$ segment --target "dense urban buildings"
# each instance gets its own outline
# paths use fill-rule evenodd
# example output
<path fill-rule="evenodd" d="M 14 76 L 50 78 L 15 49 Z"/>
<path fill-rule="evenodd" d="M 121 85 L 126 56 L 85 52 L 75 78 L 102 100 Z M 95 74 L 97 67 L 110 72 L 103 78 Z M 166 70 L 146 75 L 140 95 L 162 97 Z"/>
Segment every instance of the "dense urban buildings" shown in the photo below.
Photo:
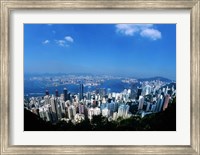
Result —
<path fill-rule="evenodd" d="M 94 116 L 100 115 L 104 117 L 109 121 L 116 121 L 120 119 L 125 119 L 129 118 L 133 116 L 138 116 L 142 118 L 146 116 L 165 111 L 168 107 L 168 106 L 176 96 L 176 83 L 171 81 L 166 82 L 160 81 L 157 77 L 155 80 L 145 81 L 146 80 L 141 81 L 132 78 L 128 78 L 116 77 L 116 79 L 121 80 L 124 84 L 128 83 L 129 87 L 126 88 L 120 92 L 115 92 L 110 88 L 103 88 L 97 81 L 105 82 L 110 79 L 115 80 L 115 77 L 110 77 L 104 76 L 100 79 L 99 76 L 92 77 L 93 81 L 88 76 L 73 76 L 73 83 L 77 86 L 78 90 L 76 93 L 70 93 L 70 91 L 67 87 L 67 85 L 62 85 L 64 88 L 60 93 L 56 87 L 54 93 L 50 94 L 48 89 L 44 89 L 44 93 L 39 96 L 25 96 L 25 108 L 38 116 L 42 119 L 47 122 L 51 122 L 52 124 L 56 124 L 60 121 L 71 122 L 74 124 L 80 123 L 86 119 L 92 120 Z M 90 91 L 87 87 L 89 85 L 98 85 Z M 58 77 L 54 77 L 51 81 L 54 79 L 58 79 Z M 80 83 L 80 78 L 88 80 L 82 80 Z M 46 77 L 42 79 L 48 78 Z M 137 85 L 137 87 L 133 86 Z"/>

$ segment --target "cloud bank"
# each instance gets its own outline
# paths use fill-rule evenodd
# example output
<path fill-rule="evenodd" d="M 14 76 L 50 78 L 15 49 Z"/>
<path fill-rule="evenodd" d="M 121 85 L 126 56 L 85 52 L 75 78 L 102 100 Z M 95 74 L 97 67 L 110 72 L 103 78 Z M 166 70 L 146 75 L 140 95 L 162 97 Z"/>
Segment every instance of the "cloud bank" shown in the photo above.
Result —
<path fill-rule="evenodd" d="M 133 36 L 137 34 L 138 34 L 142 37 L 147 38 L 151 40 L 157 40 L 162 38 L 162 35 L 160 31 L 155 28 L 153 24 L 117 24 L 116 26 L 115 24 L 116 30 L 116 32 L 126 36 Z"/>

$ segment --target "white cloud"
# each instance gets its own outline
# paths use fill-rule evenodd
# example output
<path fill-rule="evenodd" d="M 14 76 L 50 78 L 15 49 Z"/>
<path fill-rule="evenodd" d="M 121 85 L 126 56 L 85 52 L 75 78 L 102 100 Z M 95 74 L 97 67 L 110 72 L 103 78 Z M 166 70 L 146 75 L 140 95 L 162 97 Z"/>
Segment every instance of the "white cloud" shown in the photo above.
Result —
<path fill-rule="evenodd" d="M 74 39 L 70 36 L 66 36 L 64 39 L 69 42 L 73 43 L 74 41 Z"/>
<path fill-rule="evenodd" d="M 155 29 L 154 29 L 150 28 L 152 29 L 146 29 L 142 31 L 141 31 L 140 35 L 143 37 L 149 38 L 153 40 L 161 39 L 161 32 Z"/>
<path fill-rule="evenodd" d="M 116 32 L 126 36 L 135 36 L 133 35 L 138 34 L 142 37 L 144 37 L 148 38 L 152 40 L 156 40 L 161 38 L 161 32 L 155 28 L 153 24 L 117 24 L 116 27 Z"/>
<path fill-rule="evenodd" d="M 138 29 L 131 26 L 132 25 L 124 24 L 119 24 L 117 25 L 116 26 L 116 31 L 122 34 L 130 36 L 133 36 L 135 32 L 136 33 L 138 30 Z"/>
<path fill-rule="evenodd" d="M 152 24 L 117 24 L 116 27 L 116 31 L 119 33 L 124 34 L 122 35 L 132 36 L 136 33 L 140 32 L 141 30 L 145 30 L 143 29 L 149 28 L 153 26 Z"/>
<path fill-rule="evenodd" d="M 70 47 L 70 44 L 68 43 L 73 43 L 74 41 L 74 39 L 70 36 L 65 36 L 64 39 L 59 40 L 55 40 L 55 42 L 58 46 L 65 47 Z"/>
<path fill-rule="evenodd" d="M 51 42 L 48 40 L 46 40 L 41 43 L 43 44 L 47 44 Z"/>
<path fill-rule="evenodd" d="M 66 41 L 64 40 L 55 40 L 56 44 L 60 46 L 65 46 Z"/>

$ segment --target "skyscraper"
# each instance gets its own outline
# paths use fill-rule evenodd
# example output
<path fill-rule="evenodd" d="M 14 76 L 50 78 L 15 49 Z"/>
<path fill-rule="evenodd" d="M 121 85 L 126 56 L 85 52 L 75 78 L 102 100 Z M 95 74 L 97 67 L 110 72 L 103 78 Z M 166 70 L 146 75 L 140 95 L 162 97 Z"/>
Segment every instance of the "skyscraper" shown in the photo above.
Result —
<path fill-rule="evenodd" d="M 57 100 L 52 96 L 50 100 L 52 113 L 52 119 L 53 123 L 56 123 L 58 119 L 57 114 Z"/>
<path fill-rule="evenodd" d="M 144 101 L 144 97 L 143 96 L 139 96 L 139 101 L 138 110 L 142 110 L 143 108 Z"/>
<path fill-rule="evenodd" d="M 130 106 L 128 105 L 123 104 L 119 106 L 118 111 L 118 116 L 121 117 L 126 117 L 128 115 Z"/>
<path fill-rule="evenodd" d="M 49 95 L 49 91 L 48 88 L 45 92 L 46 95 Z"/>
<path fill-rule="evenodd" d="M 140 94 L 141 96 L 142 90 L 141 88 L 140 88 L 138 88 L 137 93 L 137 99 L 139 99 Z"/>
<path fill-rule="evenodd" d="M 68 117 L 69 119 L 73 119 L 76 114 L 76 108 L 72 105 L 68 107 Z"/>
<path fill-rule="evenodd" d="M 160 95 L 160 96 L 157 102 L 156 112 L 160 112 L 162 110 L 163 104 L 164 98 L 163 100 L 163 95 Z"/>
<path fill-rule="evenodd" d="M 169 100 L 170 100 L 170 96 L 167 94 L 165 97 L 163 108 L 163 112 L 168 106 Z"/>
<path fill-rule="evenodd" d="M 79 96 L 79 100 L 82 100 L 83 98 L 84 87 L 83 84 L 80 84 L 80 88 L 79 92 L 80 92 Z"/>
<path fill-rule="evenodd" d="M 67 89 L 65 87 L 63 90 L 64 97 L 64 101 L 67 101 L 68 96 L 67 91 Z"/>
<path fill-rule="evenodd" d="M 67 100 L 70 100 L 71 102 L 71 94 L 69 92 L 67 95 Z"/>
<path fill-rule="evenodd" d="M 45 103 L 44 101 L 45 105 L 48 105 L 50 101 L 50 97 L 47 95 L 43 97 L 45 98 L 44 99 Z"/>
<path fill-rule="evenodd" d="M 131 93 L 130 97 L 133 99 L 135 99 L 137 96 L 137 83 L 133 83 L 135 84 L 132 84 L 131 89 Z"/>
<path fill-rule="evenodd" d="M 56 89 L 55 93 L 56 97 L 60 96 L 58 94 L 58 90 Z"/>
<path fill-rule="evenodd" d="M 79 108 L 78 106 L 79 110 L 79 114 L 84 114 L 84 110 L 85 108 L 83 104 L 79 104 Z"/>

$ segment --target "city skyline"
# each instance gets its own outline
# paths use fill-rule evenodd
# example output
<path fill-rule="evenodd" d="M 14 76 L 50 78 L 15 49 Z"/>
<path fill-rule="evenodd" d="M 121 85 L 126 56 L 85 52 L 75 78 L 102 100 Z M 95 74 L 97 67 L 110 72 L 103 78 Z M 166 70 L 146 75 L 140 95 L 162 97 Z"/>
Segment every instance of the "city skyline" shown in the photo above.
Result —
<path fill-rule="evenodd" d="M 25 73 L 82 73 L 105 74 L 130 76 L 134 76 L 139 78 L 144 77 L 151 77 L 160 76 L 175 80 L 176 78 L 176 24 L 24 24 L 24 69 Z"/>
<path fill-rule="evenodd" d="M 47 88 L 46 90 L 42 89 L 43 93 L 36 93 L 36 96 L 32 96 L 26 95 L 24 99 L 24 130 L 27 131 L 176 131 L 176 83 L 173 82 L 151 79 L 143 81 L 138 81 L 133 79 L 125 80 L 121 80 L 124 84 L 124 89 L 119 92 L 111 91 L 114 88 L 97 87 L 93 90 L 84 90 L 84 85 L 79 83 L 79 79 L 73 78 L 74 82 L 79 85 L 78 92 L 74 93 L 69 92 L 71 89 L 66 88 L 67 84 L 63 76 L 61 82 L 62 88 L 60 91 L 54 86 L 54 90 L 52 94 Z M 34 83 L 39 80 L 45 83 L 48 81 L 53 84 L 53 81 L 60 81 L 58 78 L 38 78 L 34 77 L 29 80 L 33 84 L 31 89 L 34 89 Z M 93 85 L 97 84 L 98 79 L 94 80 L 88 78 L 85 82 L 85 84 Z M 117 79 L 108 78 L 100 80 L 101 82 L 112 81 Z M 125 83 L 131 84 L 128 87 Z M 66 78 L 70 81 L 73 80 Z"/>

